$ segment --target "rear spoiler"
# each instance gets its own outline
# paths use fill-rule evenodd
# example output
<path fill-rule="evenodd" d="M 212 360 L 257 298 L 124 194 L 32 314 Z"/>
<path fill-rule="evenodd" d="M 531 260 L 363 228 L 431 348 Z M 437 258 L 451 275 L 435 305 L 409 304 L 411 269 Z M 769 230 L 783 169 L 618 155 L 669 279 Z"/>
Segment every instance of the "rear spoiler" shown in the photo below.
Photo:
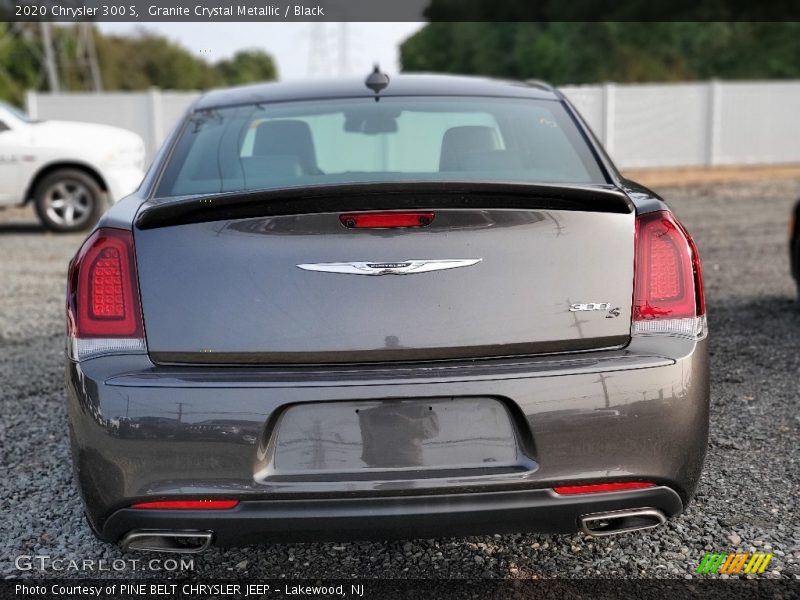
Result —
<path fill-rule="evenodd" d="M 194 223 L 273 216 L 348 211 L 467 208 L 472 209 L 523 209 L 566 210 L 613 213 L 632 213 L 635 207 L 626 194 L 611 185 L 582 186 L 537 184 L 449 182 L 398 182 L 394 183 L 367 183 L 311 186 L 271 190 L 237 192 L 179 198 L 153 199 L 143 204 L 136 218 L 137 228 L 148 229 Z"/>

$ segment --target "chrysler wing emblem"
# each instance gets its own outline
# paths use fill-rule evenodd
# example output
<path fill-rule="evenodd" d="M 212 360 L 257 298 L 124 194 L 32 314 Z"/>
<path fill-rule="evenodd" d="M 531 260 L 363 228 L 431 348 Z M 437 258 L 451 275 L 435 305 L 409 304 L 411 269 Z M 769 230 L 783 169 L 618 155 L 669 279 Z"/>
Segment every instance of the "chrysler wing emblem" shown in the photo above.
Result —
<path fill-rule="evenodd" d="M 452 259 L 432 260 L 412 259 L 394 262 L 351 262 L 299 264 L 296 266 L 304 270 L 333 273 L 367 275 L 375 276 L 392 274 L 397 275 L 404 275 L 436 271 L 471 266 L 483 261 L 479 259 Z"/>

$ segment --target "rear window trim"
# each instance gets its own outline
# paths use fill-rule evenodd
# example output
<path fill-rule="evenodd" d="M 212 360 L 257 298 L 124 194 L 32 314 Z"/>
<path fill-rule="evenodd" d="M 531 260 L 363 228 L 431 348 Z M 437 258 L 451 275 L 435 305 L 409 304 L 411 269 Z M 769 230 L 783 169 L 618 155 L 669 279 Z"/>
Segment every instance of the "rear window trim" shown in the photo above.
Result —
<path fill-rule="evenodd" d="M 237 108 L 248 106 L 260 105 L 265 106 L 269 105 L 288 104 L 302 102 L 322 102 L 330 100 L 375 99 L 375 95 L 353 94 L 320 97 L 298 97 L 290 99 L 272 100 L 255 100 L 247 102 L 240 102 L 207 106 L 200 108 L 193 108 L 189 111 L 192 114 L 211 110 Z M 452 93 L 421 94 L 415 93 L 398 93 L 396 94 L 384 94 L 381 98 L 462 98 L 466 99 L 475 98 L 491 98 L 524 101 L 563 103 L 560 98 L 545 98 L 512 96 L 501 94 L 490 94 L 480 93 L 467 95 Z"/>

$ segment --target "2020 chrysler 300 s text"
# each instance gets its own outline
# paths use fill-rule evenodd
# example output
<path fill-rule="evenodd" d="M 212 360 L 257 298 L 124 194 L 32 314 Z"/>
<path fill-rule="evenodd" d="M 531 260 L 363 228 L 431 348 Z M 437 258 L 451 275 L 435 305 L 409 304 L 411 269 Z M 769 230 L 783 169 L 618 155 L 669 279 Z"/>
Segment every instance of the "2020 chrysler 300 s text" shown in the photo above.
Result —
<path fill-rule="evenodd" d="M 74 467 L 90 525 L 101 539 L 137 549 L 199 551 L 213 544 L 410 537 L 532 531 L 606 534 L 655 526 L 682 512 L 698 484 L 708 436 L 708 345 L 699 256 L 689 235 L 659 196 L 620 175 L 574 109 L 559 92 L 545 85 L 438 76 L 386 77 L 376 71 L 368 80 L 258 85 L 207 93 L 196 101 L 162 148 L 139 190 L 109 209 L 71 262 L 69 275 L 67 388 Z"/>

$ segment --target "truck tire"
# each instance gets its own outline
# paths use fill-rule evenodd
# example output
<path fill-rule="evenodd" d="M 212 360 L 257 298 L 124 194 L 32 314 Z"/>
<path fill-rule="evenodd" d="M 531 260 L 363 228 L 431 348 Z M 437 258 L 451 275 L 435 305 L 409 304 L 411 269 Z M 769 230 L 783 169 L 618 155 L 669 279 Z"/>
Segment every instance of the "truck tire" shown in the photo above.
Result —
<path fill-rule="evenodd" d="M 104 193 L 94 178 L 81 170 L 65 168 L 50 172 L 36 186 L 33 193 L 34 206 L 38 217 L 43 225 L 50 230 L 60 232 L 68 232 L 84 230 L 94 225 L 104 211 Z"/>

